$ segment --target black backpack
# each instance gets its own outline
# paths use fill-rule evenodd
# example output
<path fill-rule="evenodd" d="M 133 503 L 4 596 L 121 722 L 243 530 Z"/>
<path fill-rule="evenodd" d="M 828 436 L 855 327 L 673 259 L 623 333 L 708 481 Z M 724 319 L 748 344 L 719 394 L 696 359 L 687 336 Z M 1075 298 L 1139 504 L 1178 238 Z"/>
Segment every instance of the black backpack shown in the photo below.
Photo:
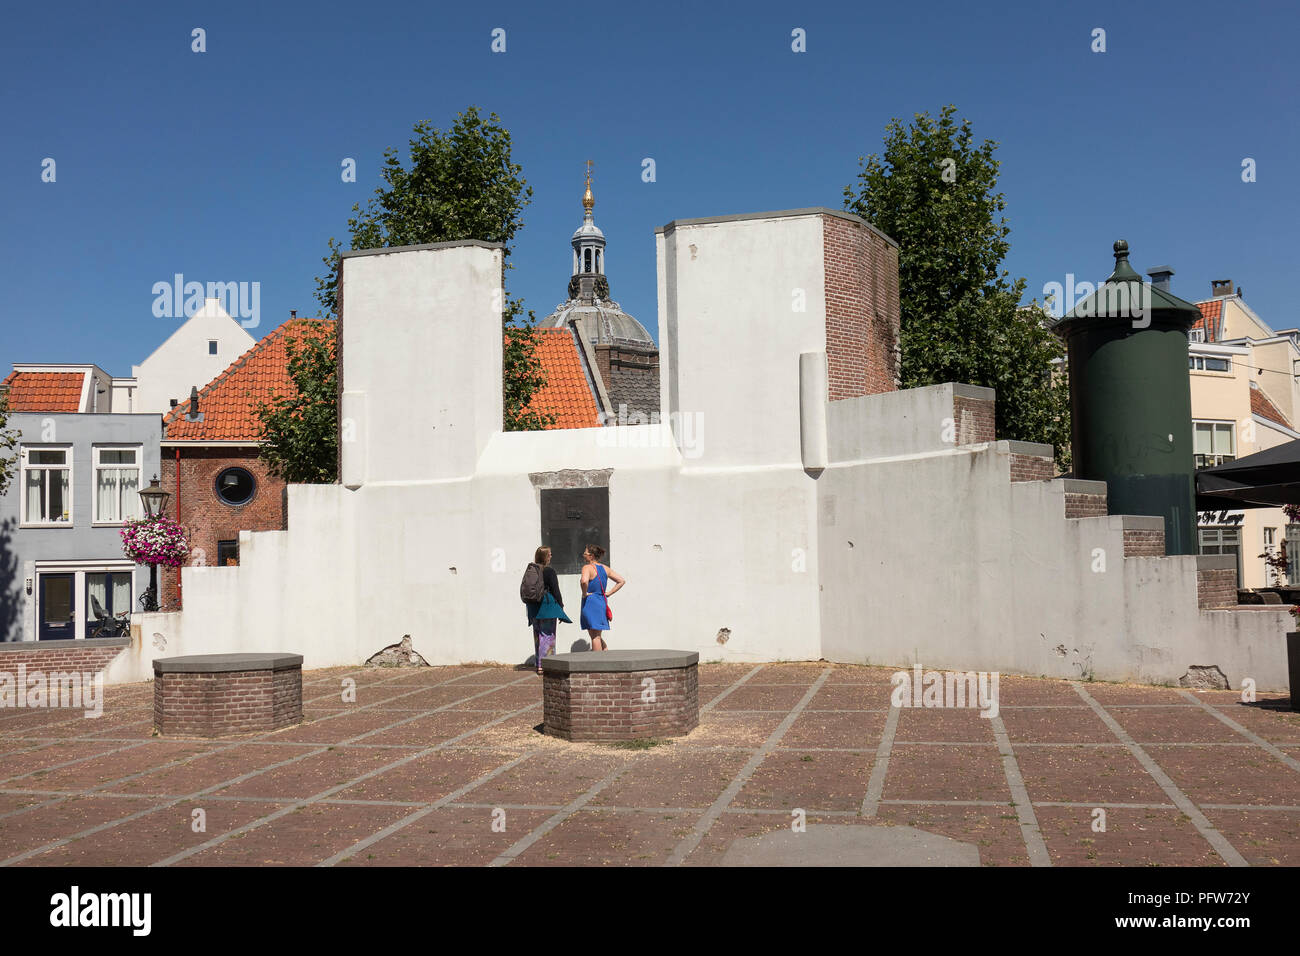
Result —
<path fill-rule="evenodd" d="M 543 599 L 545 592 L 545 588 L 541 566 L 536 563 L 529 563 L 524 573 L 520 588 L 520 599 L 526 603 L 540 603 Z"/>

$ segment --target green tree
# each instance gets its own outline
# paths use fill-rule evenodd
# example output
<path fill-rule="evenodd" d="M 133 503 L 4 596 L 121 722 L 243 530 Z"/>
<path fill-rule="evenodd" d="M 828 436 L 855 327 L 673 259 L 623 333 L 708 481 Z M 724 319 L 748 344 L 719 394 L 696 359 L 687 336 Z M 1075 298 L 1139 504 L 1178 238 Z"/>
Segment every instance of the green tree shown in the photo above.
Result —
<path fill-rule="evenodd" d="M 348 222 L 352 250 L 473 239 L 503 243 L 507 270 L 511 242 L 522 225 L 521 212 L 531 200 L 532 190 L 521 176 L 522 168 L 511 161 L 511 137 L 494 112 L 485 118 L 471 105 L 445 133 L 425 121 L 416 124 L 410 146 L 410 167 L 404 166 L 395 149 L 386 149 L 381 185 L 365 208 L 355 204 Z M 506 295 L 503 310 L 503 427 L 507 430 L 534 430 L 554 423 L 554 418 L 528 409 L 533 396 L 546 382 L 536 347 L 535 316 L 530 311 L 524 320 L 522 301 Z M 317 298 L 326 314 L 337 314 L 337 289 L 341 244 L 331 237 L 328 254 L 323 259 L 328 272 L 317 280 Z"/>
<path fill-rule="evenodd" d="M 7 422 L 9 413 L 7 395 L 0 391 L 0 496 L 5 493 L 14 476 L 18 454 L 16 450 L 20 437 L 20 432 L 7 428 Z"/>
<path fill-rule="evenodd" d="M 274 474 L 291 483 L 329 483 L 337 480 L 338 435 L 337 398 L 336 323 L 323 321 L 291 332 L 286 344 L 289 374 L 295 390 L 286 395 L 274 394 L 258 407 L 261 446 L 259 456 Z"/>
<path fill-rule="evenodd" d="M 1064 374 L 1053 374 L 1053 360 L 1064 357 L 1063 344 L 1047 327 L 1044 311 L 1018 308 L 1026 286 L 1023 277 L 1013 283 L 1000 266 L 1009 248 L 1004 196 L 996 191 L 999 161 L 994 158 L 995 141 L 976 143 L 968 120 L 955 120 L 956 106 L 948 105 L 937 118 L 918 113 L 909 127 L 896 118 L 887 125 L 883 154 L 861 158 L 857 184 L 845 187 L 845 208 L 867 219 L 899 243 L 901 380 L 905 389 L 953 381 L 996 388 L 996 427 L 999 438 L 1050 443 L 1056 447 L 1058 464 L 1067 468 L 1069 432 L 1068 382 Z"/>

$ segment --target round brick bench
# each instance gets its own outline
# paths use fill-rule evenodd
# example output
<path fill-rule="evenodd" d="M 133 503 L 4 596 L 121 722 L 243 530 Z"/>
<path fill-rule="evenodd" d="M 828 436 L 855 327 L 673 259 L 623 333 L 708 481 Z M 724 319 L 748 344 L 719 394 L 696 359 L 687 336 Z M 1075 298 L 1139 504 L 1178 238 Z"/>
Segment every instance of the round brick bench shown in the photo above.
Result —
<path fill-rule="evenodd" d="M 302 656 L 294 654 L 260 653 L 230 653 L 154 659 L 154 727 L 160 735 L 214 737 L 276 730 L 302 721 Z"/>
<path fill-rule="evenodd" d="M 554 655 L 543 659 L 544 730 L 547 734 L 573 741 L 618 741 L 686 735 L 698 725 L 698 653 L 669 650 L 613 650 Z"/>

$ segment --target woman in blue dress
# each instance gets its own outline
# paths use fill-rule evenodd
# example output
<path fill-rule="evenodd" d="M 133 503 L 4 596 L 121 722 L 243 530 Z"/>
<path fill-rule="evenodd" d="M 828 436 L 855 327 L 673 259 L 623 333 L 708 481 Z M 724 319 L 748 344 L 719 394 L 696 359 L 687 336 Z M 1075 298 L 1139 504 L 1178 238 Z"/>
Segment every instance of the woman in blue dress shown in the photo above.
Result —
<path fill-rule="evenodd" d="M 609 649 L 602 633 L 610 629 L 607 597 L 617 592 L 625 583 L 625 579 L 598 562 L 605 553 L 604 548 L 593 544 L 586 548 L 583 555 L 585 562 L 581 575 L 582 595 L 581 626 L 588 631 L 592 650 L 604 650 Z M 615 585 L 607 590 L 608 581 L 613 581 Z"/>

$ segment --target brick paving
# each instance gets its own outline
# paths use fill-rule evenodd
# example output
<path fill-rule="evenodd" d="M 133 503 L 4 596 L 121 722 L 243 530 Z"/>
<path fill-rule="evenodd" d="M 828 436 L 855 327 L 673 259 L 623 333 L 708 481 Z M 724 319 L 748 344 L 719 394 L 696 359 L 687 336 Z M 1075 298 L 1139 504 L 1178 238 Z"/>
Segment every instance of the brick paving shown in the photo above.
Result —
<path fill-rule="evenodd" d="M 809 825 L 912 826 L 976 845 L 984 866 L 1300 865 L 1300 717 L 1276 694 L 1243 705 L 1237 693 L 1003 677 L 998 717 L 984 720 L 975 709 L 890 709 L 891 668 L 810 664 L 705 664 L 699 667 L 700 726 L 689 736 L 642 749 L 558 740 L 541 734 L 540 679 L 530 670 L 494 667 L 336 669 L 304 673 L 304 724 L 274 732 L 214 740 L 153 737 L 151 683 L 109 687 L 99 720 L 71 710 L 0 710 L 0 866 L 417 865 L 717 865 L 733 840 L 788 827 L 800 809 Z M 355 682 L 355 703 L 343 699 L 346 682 Z M 1093 829 L 1104 810 L 1105 831 Z"/>

